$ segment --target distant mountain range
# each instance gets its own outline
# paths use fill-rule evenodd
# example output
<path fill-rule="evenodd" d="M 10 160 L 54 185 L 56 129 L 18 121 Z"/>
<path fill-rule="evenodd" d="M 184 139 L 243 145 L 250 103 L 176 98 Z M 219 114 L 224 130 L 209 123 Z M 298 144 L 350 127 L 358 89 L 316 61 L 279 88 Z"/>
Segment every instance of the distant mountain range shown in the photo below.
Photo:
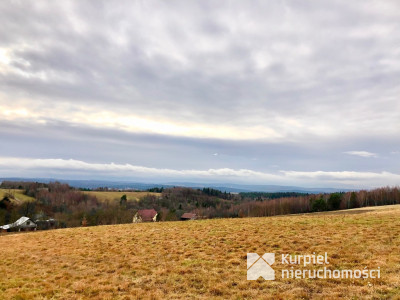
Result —
<path fill-rule="evenodd" d="M 42 178 L 0 178 L 0 181 L 10 180 L 11 181 L 29 181 L 45 183 L 56 181 L 69 184 L 71 186 L 79 188 L 95 189 L 101 187 L 107 187 L 113 189 L 130 189 L 145 190 L 156 187 L 162 187 L 166 188 L 170 187 L 179 186 L 195 188 L 202 188 L 207 187 L 219 190 L 233 193 L 246 192 L 295 192 L 316 194 L 321 193 L 330 193 L 342 191 L 351 191 L 351 189 L 323 188 L 308 188 L 293 186 L 265 185 L 252 185 L 223 183 L 204 183 L 182 182 L 154 183 L 131 182 L 127 181 L 88 180 L 72 180 L 64 179 Z"/>

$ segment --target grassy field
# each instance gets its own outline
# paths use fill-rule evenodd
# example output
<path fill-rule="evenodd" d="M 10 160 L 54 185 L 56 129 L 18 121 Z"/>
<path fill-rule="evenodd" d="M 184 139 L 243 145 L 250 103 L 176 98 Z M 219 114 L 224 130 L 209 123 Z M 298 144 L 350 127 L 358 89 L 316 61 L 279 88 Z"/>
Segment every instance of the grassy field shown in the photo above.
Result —
<path fill-rule="evenodd" d="M 352 299 L 391 299 L 400 297 L 400 206 L 373 207 L 339 212 L 262 218 L 226 219 L 179 222 L 149 223 L 91 227 L 38 232 L 11 234 L 0 236 L 0 299 L 14 299 L 49 298 L 54 299 L 180 299 L 327 299 L 343 298 Z M 375 269 L 380 266 L 381 279 L 283 279 L 278 276 L 286 265 L 281 265 L 280 254 L 313 254 L 328 254 L 331 269 Z M 274 252 L 277 258 L 274 268 L 277 275 L 276 281 L 247 281 L 246 274 L 247 270 L 246 257 L 247 252 L 255 252 L 261 255 L 267 252 Z"/>
<path fill-rule="evenodd" d="M 111 192 L 105 191 L 84 191 L 84 193 L 96 196 L 98 200 L 103 202 L 108 200 L 109 202 L 115 201 L 119 201 L 123 195 L 126 195 L 128 201 L 137 201 L 141 198 L 149 194 L 154 195 L 158 197 L 161 196 L 161 193 L 143 192 L 121 192 L 109 191 Z M 23 194 L 23 190 L 13 189 L 0 189 L 0 200 L 7 194 L 13 195 L 16 201 L 18 202 L 31 201 L 35 199 Z"/>
<path fill-rule="evenodd" d="M 123 195 L 126 195 L 128 201 L 137 201 L 141 198 L 149 194 L 154 195 L 158 197 L 162 194 L 158 193 L 144 192 L 121 192 L 109 191 L 111 192 L 105 191 L 85 191 L 82 193 L 84 193 L 96 196 L 98 200 L 103 202 L 108 200 L 108 201 L 112 202 L 113 201 L 119 201 Z"/>
<path fill-rule="evenodd" d="M 31 201 L 36 200 L 33 198 L 23 194 L 23 190 L 13 189 L 0 189 L 0 201 L 5 196 L 8 194 L 10 194 L 15 198 L 10 200 L 14 200 L 17 202 L 21 203 L 25 201 Z"/>

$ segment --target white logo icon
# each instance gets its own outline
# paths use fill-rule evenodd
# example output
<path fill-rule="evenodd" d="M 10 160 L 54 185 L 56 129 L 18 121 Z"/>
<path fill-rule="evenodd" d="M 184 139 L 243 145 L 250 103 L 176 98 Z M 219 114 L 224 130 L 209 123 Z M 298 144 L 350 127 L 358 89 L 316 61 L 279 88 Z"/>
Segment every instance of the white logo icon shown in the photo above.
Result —
<path fill-rule="evenodd" d="M 260 276 L 267 280 L 275 280 L 275 272 L 271 266 L 275 261 L 275 253 L 266 253 L 261 257 L 256 253 L 247 253 L 247 280 L 257 280 Z"/>

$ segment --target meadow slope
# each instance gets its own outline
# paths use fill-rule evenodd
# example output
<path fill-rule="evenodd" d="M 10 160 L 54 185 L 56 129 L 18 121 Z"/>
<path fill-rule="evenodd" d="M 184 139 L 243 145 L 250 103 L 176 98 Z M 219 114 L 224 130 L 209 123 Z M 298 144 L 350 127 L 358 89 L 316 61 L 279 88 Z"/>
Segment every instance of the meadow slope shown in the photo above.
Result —
<path fill-rule="evenodd" d="M 25 195 L 23 191 L 18 189 L 0 189 L 0 200 L 4 198 L 6 196 L 11 195 L 11 201 L 15 202 L 19 204 L 24 202 L 27 201 L 34 201 L 35 199 L 35 198 Z"/>
<path fill-rule="evenodd" d="M 104 226 L 57 230 L 44 232 L 9 234 L 0 236 L 0 247 L 2 254 L 0 258 L 0 299 L 29 299 L 33 298 L 76 299 L 96 298 L 103 299 L 209 299 L 243 299 L 340 298 L 400 298 L 400 205 L 374 208 L 366 208 L 339 212 L 262 218 L 224 219 L 183 222 L 171 222 Z M 246 281 L 246 256 L 247 252 L 284 254 L 319 254 L 328 253 L 331 269 L 375 269 L 380 266 L 381 279 L 286 279 Z M 278 259 L 274 266 L 277 275 L 281 273 L 283 266 Z"/>
<path fill-rule="evenodd" d="M 112 202 L 116 202 L 120 201 L 121 197 L 126 194 L 128 202 L 129 201 L 138 201 L 145 196 L 150 195 L 156 196 L 157 197 L 161 197 L 161 193 L 146 192 L 142 192 L 138 191 L 132 192 L 120 191 L 122 192 L 116 191 L 83 191 L 84 194 L 95 196 L 99 201 L 103 202 L 108 201 Z"/>

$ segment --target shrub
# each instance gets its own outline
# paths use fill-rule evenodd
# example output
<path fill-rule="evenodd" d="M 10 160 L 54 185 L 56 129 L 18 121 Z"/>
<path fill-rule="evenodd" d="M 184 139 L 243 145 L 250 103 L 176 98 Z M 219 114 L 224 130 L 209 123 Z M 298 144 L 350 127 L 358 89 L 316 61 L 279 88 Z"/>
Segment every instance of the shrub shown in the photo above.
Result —
<path fill-rule="evenodd" d="M 338 210 L 340 207 L 341 201 L 342 199 L 342 195 L 339 193 L 332 193 L 329 198 L 328 201 L 328 208 L 331 210 Z"/>
<path fill-rule="evenodd" d="M 313 201 L 312 204 L 312 211 L 317 212 L 322 211 L 326 211 L 327 209 L 327 205 L 321 194 L 321 197 L 318 199 Z"/>

